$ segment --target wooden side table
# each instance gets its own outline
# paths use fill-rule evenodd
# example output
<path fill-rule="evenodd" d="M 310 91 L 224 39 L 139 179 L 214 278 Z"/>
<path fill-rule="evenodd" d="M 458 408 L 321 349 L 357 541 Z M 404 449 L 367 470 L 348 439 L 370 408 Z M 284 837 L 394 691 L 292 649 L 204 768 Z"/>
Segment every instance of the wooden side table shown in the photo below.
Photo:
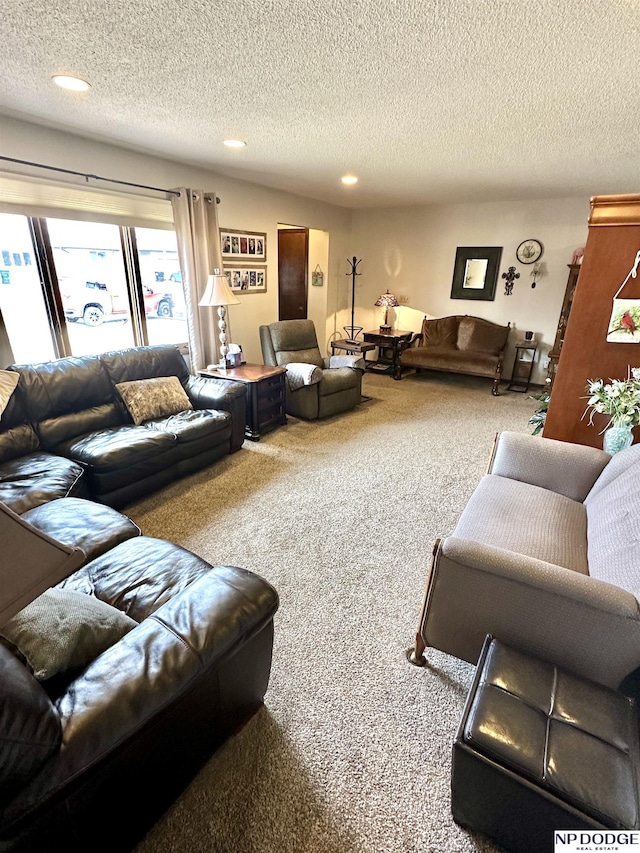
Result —
<path fill-rule="evenodd" d="M 343 350 L 352 355 L 362 355 L 366 362 L 366 353 L 371 350 L 375 349 L 375 344 L 371 344 L 361 341 L 354 342 L 340 339 L 342 340 L 334 340 L 330 341 L 332 352 L 332 356 L 336 354 L 335 350 Z"/>
<path fill-rule="evenodd" d="M 537 344 L 532 341 L 521 341 L 516 343 L 514 364 L 511 379 L 507 389 L 524 393 L 528 391 L 531 376 L 537 350 Z"/>
<path fill-rule="evenodd" d="M 247 363 L 237 368 L 219 369 L 199 372 L 201 376 L 244 382 L 247 388 L 246 409 L 246 423 L 245 434 L 248 439 L 257 441 L 267 432 L 287 423 L 285 408 L 285 382 L 286 368 Z"/>
<path fill-rule="evenodd" d="M 379 348 L 378 365 L 383 365 L 385 369 L 391 367 L 393 378 L 397 380 L 401 378 L 401 367 L 398 360 L 398 356 L 404 347 L 403 345 L 408 344 L 412 337 L 413 332 L 409 331 L 397 330 L 392 329 L 388 331 L 375 330 L 363 333 L 363 337 L 366 342 L 371 343 Z"/>

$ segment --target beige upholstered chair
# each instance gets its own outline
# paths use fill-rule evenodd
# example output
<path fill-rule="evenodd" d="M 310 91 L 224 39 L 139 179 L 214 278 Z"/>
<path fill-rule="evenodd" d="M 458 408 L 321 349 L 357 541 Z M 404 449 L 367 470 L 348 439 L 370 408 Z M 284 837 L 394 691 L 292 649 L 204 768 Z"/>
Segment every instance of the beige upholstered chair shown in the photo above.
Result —
<path fill-rule="evenodd" d="M 311 320 L 287 320 L 260 326 L 260 337 L 264 363 L 271 366 L 287 367 L 286 410 L 288 414 L 305 419 L 323 418 L 351 409 L 361 401 L 361 385 L 364 363 L 361 359 L 351 356 L 334 356 L 330 358 L 323 358 L 320 352 L 314 325 Z"/>
<path fill-rule="evenodd" d="M 640 444 L 612 456 L 595 448 L 506 431 L 499 435 L 489 469 L 470 498 L 452 534 L 436 544 L 411 662 L 423 664 L 425 646 L 430 646 L 476 664 L 486 635 L 613 688 L 640 665 Z"/>

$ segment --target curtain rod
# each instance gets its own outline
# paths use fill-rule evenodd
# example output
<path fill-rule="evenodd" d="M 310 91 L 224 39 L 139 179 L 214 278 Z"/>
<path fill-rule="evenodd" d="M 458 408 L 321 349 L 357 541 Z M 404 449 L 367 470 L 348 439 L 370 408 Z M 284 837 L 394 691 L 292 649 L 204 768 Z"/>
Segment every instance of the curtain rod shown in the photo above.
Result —
<path fill-rule="evenodd" d="M 30 161 L 3 156 L 0 156 L 0 160 L 59 172 L 76 176 L 84 177 L 87 181 L 90 179 L 98 180 L 126 186 L 145 189 L 163 193 L 170 195 L 180 196 L 180 191 L 168 189 L 108 178 L 93 174 L 57 167 L 50 166 Z M 216 196 L 216 203 L 220 203 L 220 199 Z"/>

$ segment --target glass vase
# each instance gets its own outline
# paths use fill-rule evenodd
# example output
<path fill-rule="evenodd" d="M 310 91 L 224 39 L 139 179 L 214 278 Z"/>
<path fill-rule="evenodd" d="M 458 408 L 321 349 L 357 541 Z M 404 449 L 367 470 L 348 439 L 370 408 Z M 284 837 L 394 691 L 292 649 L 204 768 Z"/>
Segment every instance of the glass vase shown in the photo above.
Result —
<path fill-rule="evenodd" d="M 632 427 L 629 425 L 619 425 L 615 423 L 604 432 L 603 449 L 612 455 L 625 449 L 633 443 Z"/>

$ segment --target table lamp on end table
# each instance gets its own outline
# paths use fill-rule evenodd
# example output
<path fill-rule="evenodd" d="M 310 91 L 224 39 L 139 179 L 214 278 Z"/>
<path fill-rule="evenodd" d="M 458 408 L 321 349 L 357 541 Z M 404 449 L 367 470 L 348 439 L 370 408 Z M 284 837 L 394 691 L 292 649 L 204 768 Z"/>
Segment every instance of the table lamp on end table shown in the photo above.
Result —
<path fill-rule="evenodd" d="M 221 359 L 219 365 L 208 365 L 208 368 L 225 368 L 228 349 L 226 334 L 227 325 L 226 318 L 226 305 L 239 304 L 240 301 L 230 289 L 226 275 L 220 273 L 220 269 L 215 269 L 214 274 L 208 276 L 205 292 L 198 305 L 202 306 L 217 307 L 219 320 L 218 322 Z"/>
<path fill-rule="evenodd" d="M 387 332 L 391 331 L 391 326 L 388 322 L 388 309 L 391 307 L 397 307 L 399 303 L 395 295 L 391 293 L 388 290 L 382 294 L 374 304 L 377 306 L 384 306 L 385 310 L 384 319 L 383 323 L 379 327 L 380 332 Z"/>

